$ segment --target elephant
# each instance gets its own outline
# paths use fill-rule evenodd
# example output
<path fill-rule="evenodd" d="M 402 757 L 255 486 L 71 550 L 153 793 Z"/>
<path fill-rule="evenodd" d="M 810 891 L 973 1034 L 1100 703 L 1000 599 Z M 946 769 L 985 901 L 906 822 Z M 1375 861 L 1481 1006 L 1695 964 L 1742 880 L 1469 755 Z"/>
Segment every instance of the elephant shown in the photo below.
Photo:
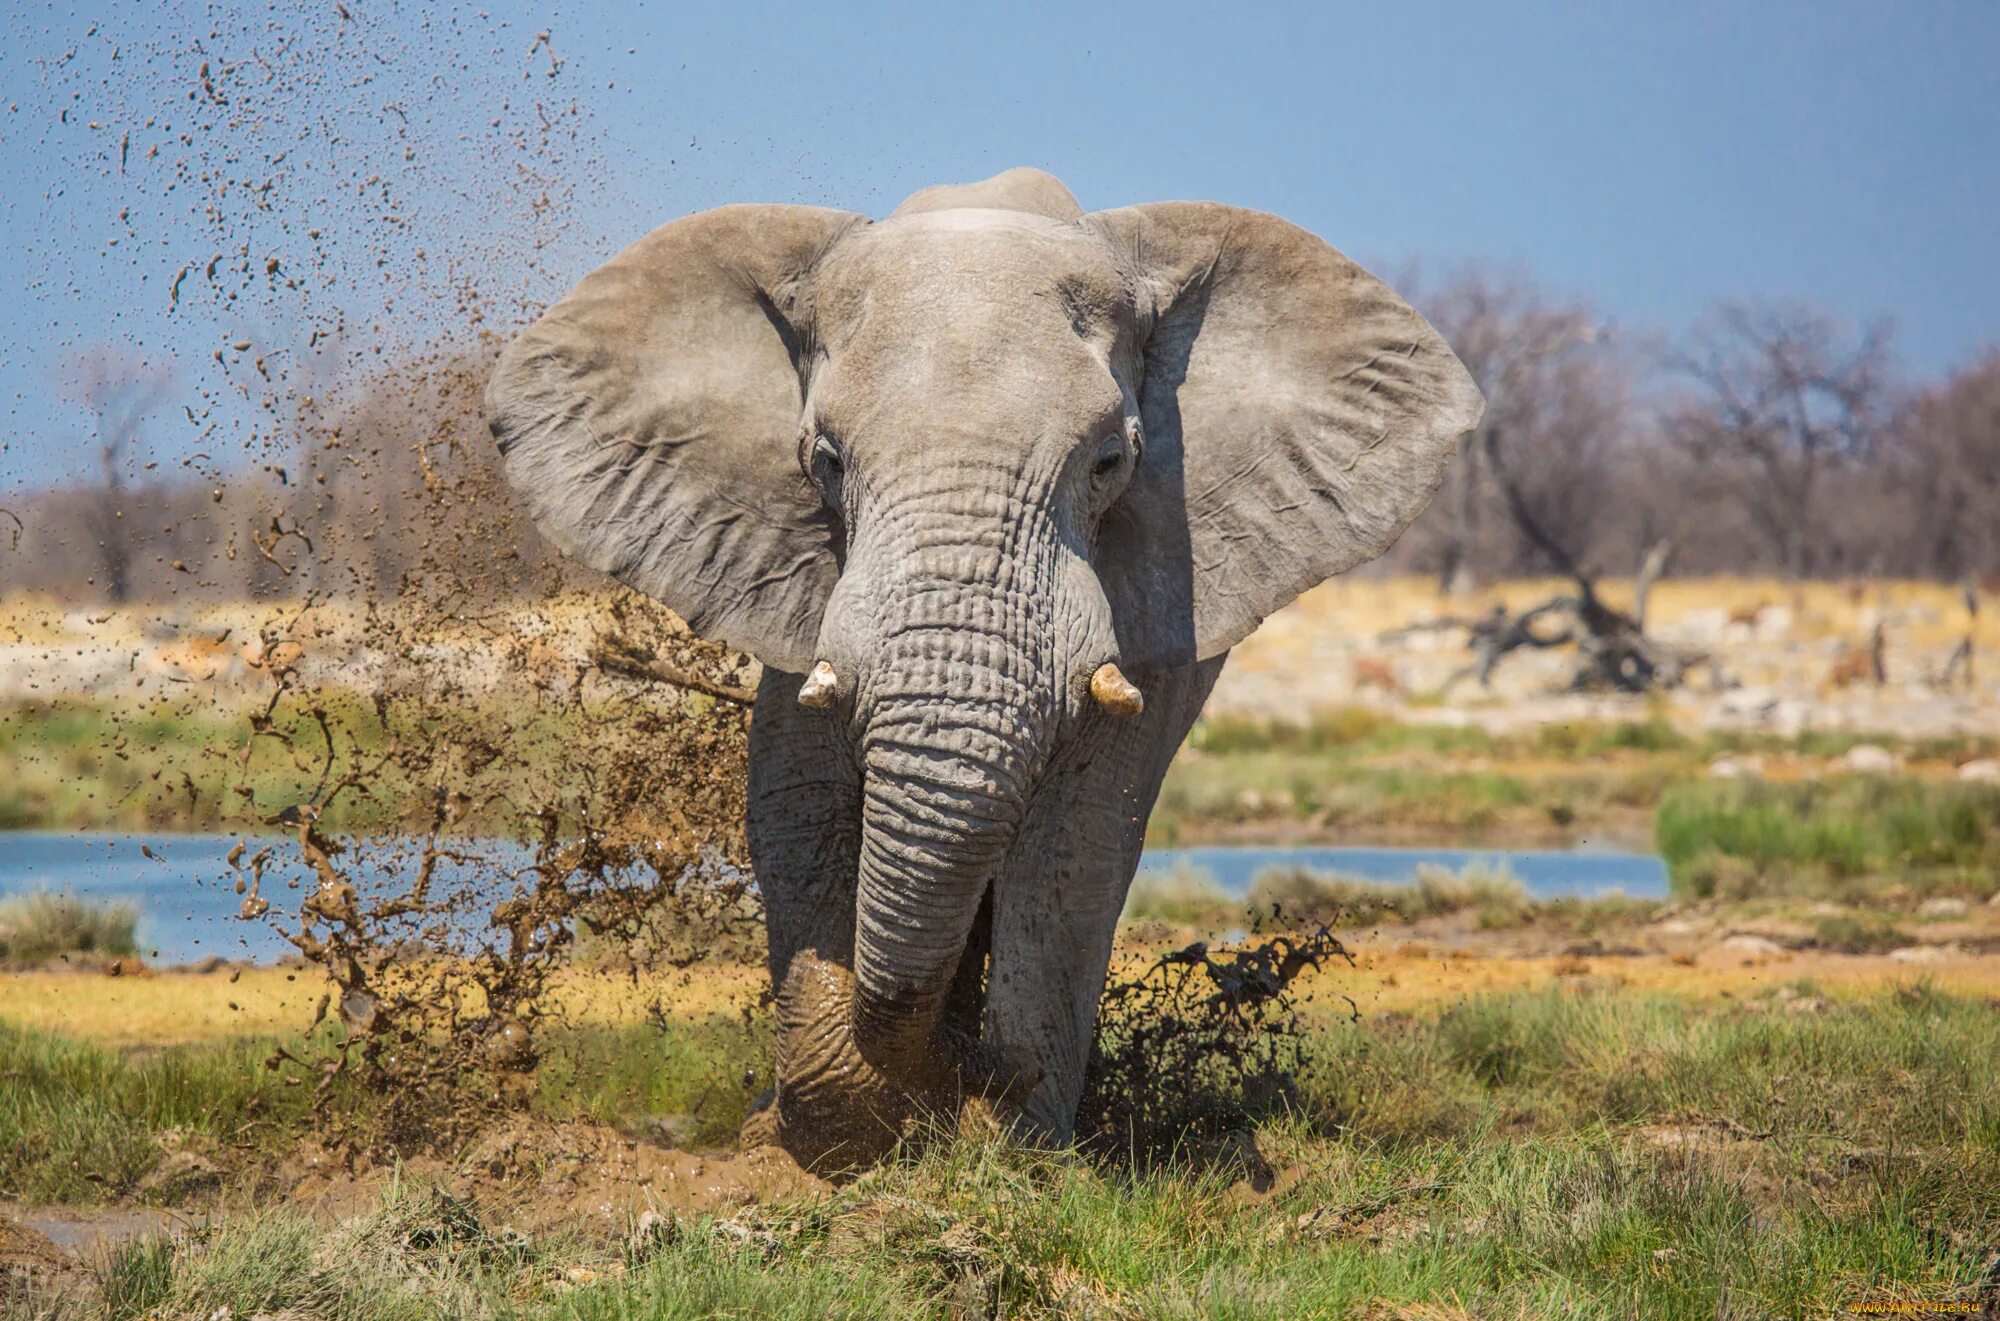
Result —
<path fill-rule="evenodd" d="M 856 1170 L 881 1159 L 924 1118 L 983 1094 L 1000 1119 L 1040 1142 L 1071 1141 L 1118 921 L 1161 781 L 1236 643 L 1306 589 L 1383 553 L 1428 503 L 1485 401 L 1441 336 L 1389 288 L 1317 237 L 1270 214 L 1208 202 L 1165 202 L 1086 213 L 1054 176 L 1020 168 L 981 182 L 920 190 L 883 219 L 805 205 L 730 205 L 666 223 L 610 259 L 501 351 L 485 400 L 506 478 L 559 551 L 667 604 L 696 632 L 761 660 L 750 735 L 747 840 L 765 907 L 779 1043 L 766 1131 L 810 1169 Z"/>

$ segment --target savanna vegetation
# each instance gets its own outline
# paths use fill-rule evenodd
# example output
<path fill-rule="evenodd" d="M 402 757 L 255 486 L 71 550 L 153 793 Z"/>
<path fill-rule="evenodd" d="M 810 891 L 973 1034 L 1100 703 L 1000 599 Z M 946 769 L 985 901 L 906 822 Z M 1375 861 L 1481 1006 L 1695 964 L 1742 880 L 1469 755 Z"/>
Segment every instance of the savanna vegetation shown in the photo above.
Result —
<path fill-rule="evenodd" d="M 0 966 L 31 966 L 71 955 L 129 956 L 135 953 L 138 912 L 130 904 L 105 904 L 86 901 L 69 894 L 39 891 L 0 899 Z"/>
<path fill-rule="evenodd" d="M 1150 842 L 1166 846 L 1253 839 L 1392 844 L 1446 839 L 1474 845 L 1560 845 L 1580 837 L 1657 849 L 1688 896 L 1788 893 L 1846 899 L 1890 874 L 1917 898 L 1936 893 L 1991 894 L 2000 875 L 2000 786 L 1950 780 L 1954 763 L 2000 752 L 2000 736 L 1910 739 L 1818 730 L 1792 736 L 1732 731 L 1685 733 L 1662 716 L 1613 722 L 1580 721 L 1507 734 L 1465 725 L 1412 723 L 1366 707 L 1334 707 L 1293 723 L 1220 715 L 1202 721 L 1170 773 L 1151 824 Z M 79 698 L 0 710 L 0 826 L 16 828 L 217 830 L 270 828 L 243 813 L 231 786 L 248 783 L 258 803 L 307 799 L 322 776 L 325 744 L 310 724 L 297 744 L 251 738 L 251 713 L 213 705 L 141 716 Z M 535 763 L 559 781 L 577 729 L 591 725 L 594 708 L 527 704 L 467 716 L 462 731 L 434 727 L 451 712 L 425 712 L 425 728 L 447 747 L 504 726 L 513 762 Z M 330 830 L 368 832 L 403 828 L 426 801 L 387 759 L 363 792 L 336 798 L 322 819 Z M 320 702 L 348 763 L 376 762 L 394 730 L 365 703 Z M 1745 754 L 1783 761 L 1786 779 L 1713 781 L 1702 774 L 1715 759 Z M 1840 775 L 1837 759 L 1864 742 L 1904 757 L 1912 774 Z M 467 831 L 508 829 L 504 804 L 491 804 L 457 822 Z"/>
<path fill-rule="evenodd" d="M 634 1217 L 623 1234 L 595 1237 L 558 1225 L 522 1232 L 502 1197 L 481 1201 L 413 1176 L 387 1182 L 369 1210 L 334 1224 L 243 1196 L 194 1236 L 133 1242 L 95 1264 L 84 1291 L 38 1305 L 40 1315 L 232 1315 L 671 1317 L 713 1316 L 1607 1316 L 1824 1315 L 1861 1302 L 1972 1300 L 1991 1285 L 2000 1220 L 2000 1077 L 1981 1063 L 2000 1053 L 2000 1021 L 1987 1005 L 1916 984 L 1851 1000 L 1826 1000 L 1809 985 L 1751 999 L 1697 1001 L 1593 985 L 1487 995 L 1349 1022 L 1328 1012 L 1316 1021 L 1312 1064 L 1285 1108 L 1268 1113 L 1247 1139 L 1146 1171 L 1111 1158 L 1028 1150 L 987 1135 L 948 1136 L 832 1194 L 717 1213 Z M 181 1151 L 249 1143 L 230 1169 L 257 1170 L 255 1154 L 300 1103 L 255 1066 L 255 1047 L 216 1045 L 126 1057 L 35 1033 L 0 1031 L 0 1070 L 18 1082 L 0 1102 L 0 1165 L 9 1197 L 164 1198 L 170 1185 L 145 1181 L 164 1132 Z M 658 1037 L 597 1041 L 592 1068 L 550 1083 L 541 1105 L 629 1124 L 629 1097 L 603 1080 L 667 1078 L 646 1107 L 683 1104 L 674 1081 L 737 1068 L 748 1039 L 710 1025 Z"/>

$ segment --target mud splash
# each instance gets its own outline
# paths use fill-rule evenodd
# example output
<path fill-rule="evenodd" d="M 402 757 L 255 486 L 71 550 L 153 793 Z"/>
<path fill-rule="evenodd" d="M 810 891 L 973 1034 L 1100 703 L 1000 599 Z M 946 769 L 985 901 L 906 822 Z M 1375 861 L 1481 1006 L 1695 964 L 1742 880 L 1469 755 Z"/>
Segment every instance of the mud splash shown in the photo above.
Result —
<path fill-rule="evenodd" d="M 1133 976 L 1111 981 L 1100 1002 L 1096 1046 L 1079 1113 L 1079 1143 L 1106 1161 L 1145 1168 L 1170 1163 L 1241 1162 L 1242 1146 L 1260 1122 L 1294 1108 L 1298 1099 L 1296 1080 L 1307 1060 L 1309 1029 L 1297 983 L 1302 976 L 1336 960 L 1355 961 L 1327 926 L 1308 930 L 1252 934 L 1239 944 L 1216 948 L 1199 941 L 1164 955 Z M 1347 1014 L 1359 1018 L 1351 1000 Z"/>
<path fill-rule="evenodd" d="M 605 180 L 586 93 L 552 29 L 521 30 L 474 8 L 389 5 L 209 11 L 197 32 L 137 14 L 87 23 L 39 69 L 43 148 L 62 157 L 77 209 L 114 208 L 116 234 L 95 251 L 57 223 L 42 231 L 33 259 L 49 269 L 99 269 L 139 302 L 81 333 L 68 384 L 98 433 L 100 473 L 6 517 L 8 568 L 54 592 L 46 632 L 133 645 L 131 674 L 103 694 L 120 726 L 113 756 L 149 721 L 240 728 L 130 790 L 144 799 L 223 797 L 203 809 L 244 834 L 230 860 L 244 920 L 274 924 L 330 985 L 305 1039 L 275 1049 L 267 1064 L 312 1091 L 319 1140 L 380 1151 L 441 1150 L 529 1098 L 550 1036 L 549 976 L 578 957 L 637 969 L 744 956 L 759 936 L 741 823 L 750 659 L 696 640 L 665 610 L 549 556 L 499 479 L 480 405 L 495 345 L 557 289 L 543 257 L 552 246 L 601 251 L 574 200 Z M 266 883 L 275 859 L 306 864 L 290 891 Z M 79 613 L 71 593 L 106 602 Z"/>

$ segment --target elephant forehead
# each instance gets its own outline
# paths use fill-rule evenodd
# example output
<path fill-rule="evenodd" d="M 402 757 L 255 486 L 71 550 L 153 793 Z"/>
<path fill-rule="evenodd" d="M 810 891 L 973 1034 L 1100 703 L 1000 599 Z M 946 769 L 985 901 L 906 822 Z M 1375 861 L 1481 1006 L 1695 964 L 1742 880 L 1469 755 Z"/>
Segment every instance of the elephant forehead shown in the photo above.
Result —
<path fill-rule="evenodd" d="M 946 319 L 1041 320 L 1052 316 L 1085 334 L 1089 323 L 1129 303 L 1112 252 L 1095 234 L 1077 225 L 1005 210 L 957 209 L 898 217 L 857 231 L 839 246 L 814 277 L 813 304 L 821 335 L 829 344 L 857 333 L 862 324 L 886 314 L 925 323 Z"/>
<path fill-rule="evenodd" d="M 1118 405 L 1120 397 L 1107 360 L 1127 298 L 1109 253 L 1100 241 L 1075 226 L 1005 211 L 954 210 L 900 217 L 853 236 L 814 278 L 815 333 L 827 356 L 815 382 L 814 399 L 820 410 L 863 424 L 906 409 L 960 405 L 977 410 L 992 423 L 1034 423 L 1058 431 Z"/>

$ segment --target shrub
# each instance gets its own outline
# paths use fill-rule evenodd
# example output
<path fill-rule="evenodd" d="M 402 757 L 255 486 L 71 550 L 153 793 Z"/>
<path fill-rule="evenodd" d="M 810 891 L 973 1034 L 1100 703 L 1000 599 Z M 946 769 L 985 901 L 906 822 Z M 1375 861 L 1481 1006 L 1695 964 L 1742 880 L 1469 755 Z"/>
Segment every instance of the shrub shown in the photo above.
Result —
<path fill-rule="evenodd" d="M 1534 905 L 1519 881 L 1506 870 L 1475 865 L 1456 873 L 1440 867 L 1422 865 L 1413 885 L 1387 884 L 1293 868 L 1272 868 L 1260 874 L 1253 884 L 1247 904 L 1254 919 L 1282 916 L 1287 922 L 1364 924 L 1385 919 L 1407 922 L 1427 917 L 1476 909 L 1481 927 L 1494 928 L 1515 925 L 1529 917 Z"/>
<path fill-rule="evenodd" d="M 137 909 L 131 904 L 90 901 L 68 893 L 37 892 L 0 901 L 0 961 L 30 965 L 70 955 L 126 956 L 136 952 Z"/>

